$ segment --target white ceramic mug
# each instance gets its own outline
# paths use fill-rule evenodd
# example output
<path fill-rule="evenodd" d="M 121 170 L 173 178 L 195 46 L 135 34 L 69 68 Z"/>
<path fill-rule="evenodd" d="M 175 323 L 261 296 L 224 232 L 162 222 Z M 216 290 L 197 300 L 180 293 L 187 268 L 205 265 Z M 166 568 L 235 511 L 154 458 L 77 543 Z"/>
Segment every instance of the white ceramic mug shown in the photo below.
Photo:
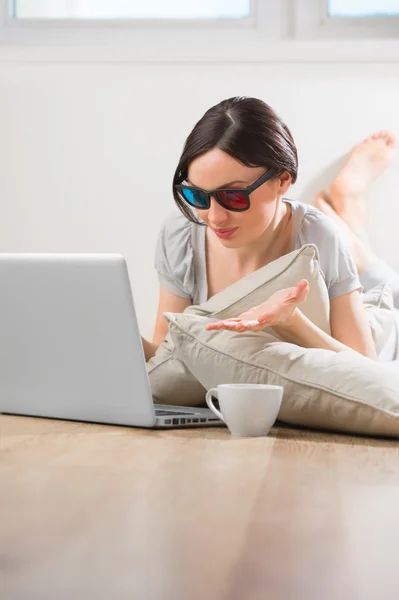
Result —
<path fill-rule="evenodd" d="M 233 436 L 266 436 L 276 420 L 280 408 L 283 395 L 283 387 L 274 385 L 252 384 L 222 384 L 209 390 L 206 395 L 206 401 L 208 406 L 219 418 L 225 422 Z M 217 410 L 212 401 L 212 395 L 218 399 L 221 411 Z"/>

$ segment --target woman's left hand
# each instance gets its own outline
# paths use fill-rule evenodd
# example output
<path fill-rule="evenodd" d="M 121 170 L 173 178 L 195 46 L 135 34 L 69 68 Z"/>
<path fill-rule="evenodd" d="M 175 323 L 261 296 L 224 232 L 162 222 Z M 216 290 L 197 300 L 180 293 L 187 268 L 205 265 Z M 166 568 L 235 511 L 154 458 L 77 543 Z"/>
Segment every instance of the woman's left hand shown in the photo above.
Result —
<path fill-rule="evenodd" d="M 295 287 L 283 289 L 276 292 L 267 300 L 263 303 L 254 307 L 235 318 L 224 320 L 207 325 L 206 330 L 217 330 L 224 329 L 241 332 L 250 330 L 253 331 L 259 331 L 266 327 L 281 326 L 289 326 L 298 305 L 306 300 L 309 290 L 309 282 L 304 279 L 299 281 Z"/>

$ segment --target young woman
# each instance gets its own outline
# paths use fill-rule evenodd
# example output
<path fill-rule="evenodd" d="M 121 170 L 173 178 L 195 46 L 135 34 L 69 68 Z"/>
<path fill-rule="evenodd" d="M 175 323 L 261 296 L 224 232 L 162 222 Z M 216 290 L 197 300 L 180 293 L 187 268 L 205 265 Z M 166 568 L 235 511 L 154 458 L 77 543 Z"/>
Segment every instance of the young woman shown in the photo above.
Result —
<path fill-rule="evenodd" d="M 221 102 L 207 111 L 188 136 L 173 179 L 173 195 L 180 212 L 176 211 L 165 220 L 159 235 L 156 253 L 156 263 L 160 284 L 160 298 L 153 342 L 143 341 L 146 359 L 152 357 L 168 332 L 164 312 L 183 312 L 190 304 L 200 304 L 235 281 L 307 243 L 317 244 L 330 299 L 331 336 L 323 332 L 302 314 L 300 307 L 308 292 L 308 281 L 302 280 L 293 288 L 279 291 L 265 302 L 237 318 L 210 325 L 208 329 L 226 328 L 241 331 L 271 326 L 285 340 L 306 347 L 316 347 L 338 351 L 351 349 L 373 359 L 378 359 L 360 294 L 362 287 L 356 265 L 335 222 L 315 207 L 282 198 L 297 178 L 297 151 L 290 131 L 271 107 L 256 98 L 235 97 Z"/>

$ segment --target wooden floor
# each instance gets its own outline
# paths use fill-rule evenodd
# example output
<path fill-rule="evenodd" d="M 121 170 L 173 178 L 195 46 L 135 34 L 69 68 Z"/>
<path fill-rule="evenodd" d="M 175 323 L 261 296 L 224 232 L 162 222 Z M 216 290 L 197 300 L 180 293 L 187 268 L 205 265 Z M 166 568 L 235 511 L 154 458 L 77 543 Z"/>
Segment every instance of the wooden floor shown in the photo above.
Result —
<path fill-rule="evenodd" d="M 276 427 L 267 438 L 247 439 L 231 438 L 226 429 L 155 431 L 2 415 L 0 419 L 0 600 L 281 600 L 343 600 L 399 600 L 399 442 L 318 433 Z"/>

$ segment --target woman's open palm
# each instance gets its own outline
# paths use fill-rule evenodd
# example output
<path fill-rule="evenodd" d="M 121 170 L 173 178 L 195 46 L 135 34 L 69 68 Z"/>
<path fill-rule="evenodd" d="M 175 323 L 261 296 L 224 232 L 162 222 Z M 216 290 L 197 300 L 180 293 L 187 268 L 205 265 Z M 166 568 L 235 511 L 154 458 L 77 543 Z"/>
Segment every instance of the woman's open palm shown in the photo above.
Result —
<path fill-rule="evenodd" d="M 207 325 L 206 330 L 215 330 L 224 329 L 242 332 L 247 330 L 258 331 L 269 326 L 288 325 L 298 305 L 306 300 L 309 290 L 309 282 L 304 279 L 299 281 L 295 287 L 288 288 L 275 292 L 269 299 L 234 318 L 220 321 Z"/>

